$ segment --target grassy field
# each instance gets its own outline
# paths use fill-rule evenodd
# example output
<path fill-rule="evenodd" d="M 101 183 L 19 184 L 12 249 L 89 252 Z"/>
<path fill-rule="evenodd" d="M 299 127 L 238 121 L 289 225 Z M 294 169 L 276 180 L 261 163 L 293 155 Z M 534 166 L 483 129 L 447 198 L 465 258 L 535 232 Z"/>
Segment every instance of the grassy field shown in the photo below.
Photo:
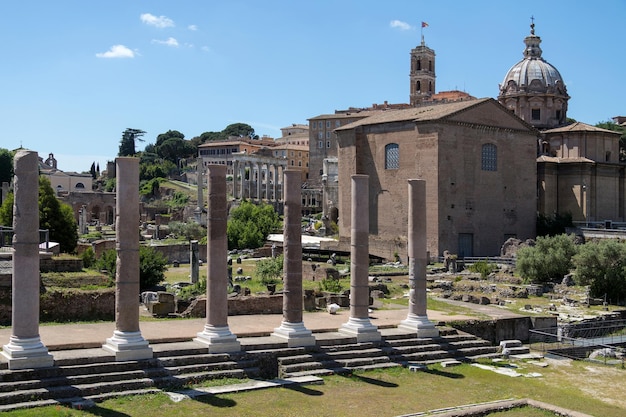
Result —
<path fill-rule="evenodd" d="M 422 372 L 411 372 L 403 368 L 380 371 L 359 372 L 349 376 L 325 376 L 323 385 L 271 389 L 232 394 L 199 397 L 174 403 L 164 394 L 129 397 L 106 401 L 87 411 L 78 411 L 59 406 L 4 413 L 8 416 L 136 416 L 167 417 L 196 415 L 277 417 L 282 416 L 343 416 L 376 417 L 395 416 L 469 404 L 516 398 L 529 398 L 600 417 L 621 417 L 626 415 L 626 405 L 621 382 L 624 377 L 624 370 L 570 361 L 551 361 L 548 368 L 539 368 L 530 364 L 522 364 L 519 372 L 526 375 L 541 373 L 539 377 L 509 377 L 466 364 L 451 369 L 435 365 Z M 522 416 L 529 417 L 555 416 L 540 410 L 526 408 L 520 410 L 488 415 L 502 417 Z"/>

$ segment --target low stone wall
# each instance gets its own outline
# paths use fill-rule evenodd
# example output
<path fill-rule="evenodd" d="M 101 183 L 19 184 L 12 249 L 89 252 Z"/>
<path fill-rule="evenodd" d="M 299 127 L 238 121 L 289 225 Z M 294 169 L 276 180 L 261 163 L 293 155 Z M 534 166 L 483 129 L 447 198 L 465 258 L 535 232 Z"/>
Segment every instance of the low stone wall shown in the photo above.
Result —
<path fill-rule="evenodd" d="M 457 321 L 447 322 L 450 326 L 488 341 L 495 345 L 499 344 L 503 340 L 519 340 L 527 344 L 529 340 L 529 330 L 534 329 L 544 329 L 550 327 L 557 327 L 557 317 L 517 317 L 515 318 L 509 318 L 493 320 L 477 320 Z"/>
<path fill-rule="evenodd" d="M 42 294 L 40 298 L 40 321 L 68 322 L 101 320 L 106 321 L 111 321 L 115 319 L 115 288 L 101 290 L 83 291 L 48 291 Z M 3 288 L 0 292 L 0 324 L 5 325 L 11 325 L 12 311 L 11 290 Z"/>
<path fill-rule="evenodd" d="M 54 257 L 52 257 L 47 259 L 43 258 L 40 259 L 40 272 L 78 272 L 82 271 L 83 267 L 83 263 L 82 259 L 61 259 Z"/>
<path fill-rule="evenodd" d="M 228 315 L 266 314 L 281 314 L 283 306 L 283 297 L 280 293 L 279 295 L 253 296 L 241 296 L 228 299 Z M 195 317 L 197 318 L 206 317 L 206 297 L 199 297 L 193 301 L 185 311 L 180 314 L 184 317 Z"/>

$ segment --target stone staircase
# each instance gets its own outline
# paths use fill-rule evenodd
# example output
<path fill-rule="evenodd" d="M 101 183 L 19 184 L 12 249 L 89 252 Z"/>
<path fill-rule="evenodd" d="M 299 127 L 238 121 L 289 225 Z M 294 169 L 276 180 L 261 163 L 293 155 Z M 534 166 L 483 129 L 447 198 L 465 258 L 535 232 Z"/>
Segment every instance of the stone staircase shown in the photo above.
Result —
<path fill-rule="evenodd" d="M 288 347 L 287 341 L 270 336 L 241 338 L 242 352 L 211 354 L 206 347 L 192 341 L 156 344 L 152 345 L 154 357 L 147 360 L 116 362 L 113 356 L 102 349 L 82 349 L 51 352 L 56 360 L 53 367 L 38 369 L 8 370 L 6 362 L 0 364 L 0 412 L 15 409 L 62 404 L 74 407 L 83 407 L 115 397 L 177 390 L 212 379 L 232 378 L 268 380 L 279 377 L 283 378 L 333 374 L 362 370 L 435 363 L 453 359 L 469 361 L 482 357 L 500 356 L 498 348 L 485 341 L 450 328 L 440 327 L 440 338 L 417 338 L 412 334 L 395 328 L 381 329 L 382 340 L 378 342 L 357 343 L 355 338 L 336 332 L 316 333 L 317 346 L 308 347 Z"/>
<path fill-rule="evenodd" d="M 122 362 L 115 362 L 113 357 L 107 355 L 100 349 L 89 349 L 81 350 L 80 355 L 75 357 L 70 351 L 58 352 L 60 357 L 55 357 L 55 366 L 47 368 L 18 370 L 4 369 L 0 370 L 0 412 L 15 409 L 61 404 L 76 406 L 102 401 L 115 397 L 160 392 L 165 389 L 175 389 L 213 379 L 222 378 L 255 378 L 260 376 L 260 370 L 256 359 L 245 352 L 234 354 L 208 354 L 206 348 L 201 348 L 191 343 L 180 343 L 178 347 L 168 346 L 169 350 L 155 351 L 154 359 Z"/>
<path fill-rule="evenodd" d="M 440 336 L 436 338 L 419 338 L 396 329 L 381 329 L 383 339 L 379 342 L 358 343 L 346 340 L 345 336 L 335 337 L 339 333 L 330 333 L 324 338 L 318 337 L 318 347 L 310 348 L 304 353 L 283 356 L 278 358 L 279 376 L 288 377 L 311 375 L 327 375 L 339 373 L 349 373 L 355 370 L 365 370 L 404 366 L 416 364 L 430 364 L 449 360 L 472 361 L 482 357 L 499 357 L 498 348 L 479 338 L 450 328 L 440 328 Z M 337 340 L 345 343 L 338 344 Z"/>

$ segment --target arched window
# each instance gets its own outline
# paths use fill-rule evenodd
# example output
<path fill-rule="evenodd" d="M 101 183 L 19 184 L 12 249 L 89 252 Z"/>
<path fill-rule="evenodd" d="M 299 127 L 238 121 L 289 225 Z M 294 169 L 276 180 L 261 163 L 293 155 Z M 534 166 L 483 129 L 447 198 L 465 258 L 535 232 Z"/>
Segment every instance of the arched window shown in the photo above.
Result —
<path fill-rule="evenodd" d="M 418 80 L 416 83 L 416 92 L 421 92 L 421 81 Z"/>
<path fill-rule="evenodd" d="M 85 188 L 84 184 L 79 182 L 79 184 L 78 182 L 75 186 L 76 189 L 83 189 Z"/>
<path fill-rule="evenodd" d="M 497 171 L 497 146 L 493 144 L 482 144 L 482 162 L 481 167 L 483 171 Z"/>
<path fill-rule="evenodd" d="M 392 143 L 385 146 L 385 169 L 399 169 L 399 145 L 395 143 Z"/>
<path fill-rule="evenodd" d="M 432 85 L 432 81 L 429 81 L 429 89 L 428 91 L 432 93 L 433 91 Z"/>
<path fill-rule="evenodd" d="M 417 70 L 421 70 L 421 60 L 419 59 L 417 59 Z"/>

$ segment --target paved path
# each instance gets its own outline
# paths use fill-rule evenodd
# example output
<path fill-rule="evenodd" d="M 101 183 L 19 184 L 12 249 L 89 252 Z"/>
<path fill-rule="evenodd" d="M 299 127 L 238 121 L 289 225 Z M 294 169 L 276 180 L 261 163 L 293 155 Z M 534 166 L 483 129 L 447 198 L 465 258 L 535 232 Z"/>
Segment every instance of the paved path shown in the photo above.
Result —
<path fill-rule="evenodd" d="M 115 329 L 115 322 L 104 322 L 100 323 L 47 325 L 43 325 L 39 328 L 41 340 L 49 350 L 62 350 L 100 347 L 107 339 L 112 336 Z M 203 331 L 206 320 L 202 319 L 172 319 L 153 321 L 140 321 L 140 328 L 143 337 L 151 343 L 160 343 L 192 340 L 199 332 Z M 231 332 L 239 337 L 266 336 L 282 324 L 282 314 L 264 314 L 262 315 L 249 315 L 229 316 L 228 322 Z M 342 309 L 336 314 L 332 315 L 326 312 L 304 313 L 303 318 L 305 327 L 314 332 L 335 331 L 348 321 L 350 312 L 346 309 Z M 370 315 L 371 323 L 380 328 L 394 327 L 407 317 L 407 307 L 401 307 L 374 311 Z M 456 315 L 449 315 L 436 311 L 429 311 L 428 316 L 430 320 L 436 323 L 443 321 L 470 319 L 470 316 Z M 12 331 L 9 327 L 0 330 L 0 346 L 8 344 Z"/>

